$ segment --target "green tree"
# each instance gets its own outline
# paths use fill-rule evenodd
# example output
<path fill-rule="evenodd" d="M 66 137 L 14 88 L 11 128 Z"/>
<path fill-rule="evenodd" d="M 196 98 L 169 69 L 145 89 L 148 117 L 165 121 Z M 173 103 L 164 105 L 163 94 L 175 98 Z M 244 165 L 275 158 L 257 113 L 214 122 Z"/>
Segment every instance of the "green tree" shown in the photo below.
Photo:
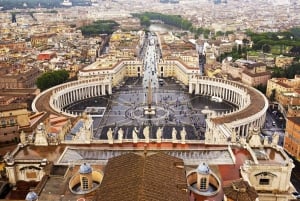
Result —
<path fill-rule="evenodd" d="M 294 64 L 288 67 L 285 72 L 286 72 L 286 78 L 291 79 L 292 79 L 296 76 L 294 75 L 300 74 L 300 63 L 296 63 L 298 64 Z"/>
<path fill-rule="evenodd" d="M 266 85 L 258 84 L 260 85 L 255 86 L 255 88 L 264 94 L 266 94 Z"/>
<path fill-rule="evenodd" d="M 119 24 L 114 21 L 110 20 L 98 20 L 89 25 L 80 27 L 79 29 L 81 30 L 83 35 L 88 36 L 92 36 L 100 34 L 112 34 L 119 25 Z"/>
<path fill-rule="evenodd" d="M 262 51 L 265 53 L 269 53 L 271 51 L 271 47 L 267 44 L 266 44 L 262 46 Z"/>
<path fill-rule="evenodd" d="M 141 25 L 146 26 L 146 27 L 150 26 L 151 22 L 150 24 L 150 18 L 146 16 L 142 16 L 140 20 Z"/>
<path fill-rule="evenodd" d="M 272 77 L 278 78 L 281 77 L 285 77 L 285 73 L 283 69 L 278 67 L 274 67 L 276 68 L 273 68 L 272 73 Z"/>
<path fill-rule="evenodd" d="M 38 88 L 42 91 L 46 90 L 46 89 L 50 88 L 59 84 L 61 84 L 67 81 L 69 76 L 69 73 L 65 70 L 59 70 L 57 71 L 47 72 L 43 74 L 39 77 L 37 79 L 36 84 Z"/>

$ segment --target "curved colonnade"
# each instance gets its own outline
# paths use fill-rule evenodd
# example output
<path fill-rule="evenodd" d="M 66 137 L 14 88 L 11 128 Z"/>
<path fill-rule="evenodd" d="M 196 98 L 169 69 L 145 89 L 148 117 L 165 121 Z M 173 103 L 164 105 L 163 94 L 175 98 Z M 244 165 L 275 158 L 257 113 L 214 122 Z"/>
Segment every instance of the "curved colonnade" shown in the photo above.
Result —
<path fill-rule="evenodd" d="M 227 113 L 217 113 L 207 118 L 206 139 L 206 143 L 227 143 L 233 132 L 241 137 L 247 137 L 250 128 L 253 127 L 261 128 L 265 122 L 266 112 L 268 108 L 268 102 L 265 96 L 257 90 L 251 87 L 232 81 L 216 78 L 211 78 L 203 76 L 192 76 L 189 81 L 189 93 L 193 93 L 208 96 L 215 96 L 220 98 L 237 106 L 235 111 Z M 37 112 L 36 104 L 41 96 L 44 96 L 48 93 L 49 108 L 57 113 L 72 117 L 79 115 L 62 109 L 71 103 L 94 97 L 101 96 L 112 93 L 112 85 L 109 77 L 104 78 L 94 78 L 75 81 L 60 85 L 47 90 L 37 96 L 32 105 L 33 111 Z"/>
<path fill-rule="evenodd" d="M 80 101 L 86 99 L 105 95 L 112 94 L 112 89 L 111 82 L 110 78 L 106 77 L 107 78 L 95 78 L 80 80 L 75 81 L 66 83 L 56 86 L 44 91 L 35 98 L 32 104 L 32 108 L 34 112 L 38 112 L 37 103 L 41 97 L 46 96 L 46 94 L 51 94 L 48 100 L 49 102 L 50 109 L 60 114 L 71 117 L 75 117 L 80 114 L 74 113 L 76 112 L 68 113 L 70 112 L 62 109 L 72 103 Z"/>
<path fill-rule="evenodd" d="M 193 93 L 198 94 L 209 96 L 215 96 L 220 98 L 237 106 L 237 108 L 235 111 L 228 113 L 216 113 L 216 115 L 210 116 L 207 120 L 207 132 L 211 135 L 206 136 L 206 141 L 209 143 L 218 143 L 216 136 L 220 136 L 222 133 L 224 142 L 228 140 L 228 137 L 231 137 L 232 132 L 234 132 L 238 135 L 242 137 L 247 137 L 250 128 L 253 127 L 261 128 L 264 124 L 266 115 L 266 112 L 268 108 L 268 101 L 262 93 L 255 89 L 251 87 L 232 81 L 216 78 L 212 78 L 201 76 L 193 76 L 189 83 L 189 93 Z"/>

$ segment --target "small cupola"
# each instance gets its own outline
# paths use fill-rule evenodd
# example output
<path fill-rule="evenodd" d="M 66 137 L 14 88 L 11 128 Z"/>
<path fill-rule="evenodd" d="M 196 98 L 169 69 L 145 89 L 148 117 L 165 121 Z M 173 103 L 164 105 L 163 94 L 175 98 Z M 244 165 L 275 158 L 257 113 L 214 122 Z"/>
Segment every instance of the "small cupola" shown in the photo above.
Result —
<path fill-rule="evenodd" d="M 32 191 L 30 192 L 26 195 L 26 196 L 25 200 L 28 201 L 38 201 L 38 197 L 36 193 Z"/>
<path fill-rule="evenodd" d="M 197 170 L 197 187 L 199 191 L 207 191 L 209 186 L 210 169 L 208 165 L 204 162 L 200 164 L 199 163 L 199 167 L 198 165 L 196 172 Z"/>
<path fill-rule="evenodd" d="M 92 167 L 88 164 L 85 163 L 81 165 L 79 171 L 80 176 L 81 190 L 86 191 L 92 189 L 93 185 L 92 171 Z"/>

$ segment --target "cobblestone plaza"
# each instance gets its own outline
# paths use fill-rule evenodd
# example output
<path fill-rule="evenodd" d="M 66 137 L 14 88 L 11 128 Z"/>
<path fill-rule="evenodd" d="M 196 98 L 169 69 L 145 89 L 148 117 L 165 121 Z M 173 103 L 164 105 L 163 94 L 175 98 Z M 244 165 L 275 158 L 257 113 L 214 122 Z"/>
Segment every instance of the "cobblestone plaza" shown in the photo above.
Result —
<path fill-rule="evenodd" d="M 217 102 L 213 101 L 207 96 L 194 95 L 188 94 L 187 90 L 184 86 L 172 79 L 164 79 L 164 84 L 153 90 L 153 96 L 152 104 L 156 109 L 156 114 L 150 117 L 144 115 L 143 110 L 147 105 L 147 89 L 142 87 L 142 79 L 132 78 L 126 81 L 119 89 L 114 91 L 113 95 L 89 99 L 75 103 L 65 109 L 76 112 L 83 112 L 86 107 L 106 107 L 103 117 L 93 117 L 94 121 L 94 139 L 107 139 L 106 133 L 110 127 L 114 132 L 114 139 L 117 139 L 117 132 L 121 127 L 124 131 L 124 139 L 132 139 L 132 132 L 135 126 L 139 131 L 138 139 L 143 139 L 142 131 L 146 126 L 150 126 L 150 139 L 156 139 L 156 134 L 158 127 L 163 127 L 163 139 L 171 139 L 171 131 L 174 126 L 177 132 L 177 139 L 180 139 L 180 132 L 184 126 L 187 132 L 186 140 L 203 140 L 205 128 L 205 115 L 203 111 L 208 109 L 215 112 L 226 112 L 234 109 L 235 107 L 227 102 Z"/>

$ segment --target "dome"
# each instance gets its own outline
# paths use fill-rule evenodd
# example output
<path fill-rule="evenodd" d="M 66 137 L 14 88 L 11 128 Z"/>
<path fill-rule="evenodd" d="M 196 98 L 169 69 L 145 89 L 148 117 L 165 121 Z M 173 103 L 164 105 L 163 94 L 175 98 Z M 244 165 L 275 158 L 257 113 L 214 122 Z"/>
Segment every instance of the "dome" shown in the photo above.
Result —
<path fill-rule="evenodd" d="M 29 192 L 26 196 L 25 200 L 28 201 L 36 201 L 38 198 L 37 194 L 34 192 Z"/>
<path fill-rule="evenodd" d="M 197 173 L 206 175 L 210 173 L 210 170 L 208 165 L 204 162 L 201 164 L 200 163 L 198 167 L 197 168 Z"/>
<path fill-rule="evenodd" d="M 87 174 L 92 173 L 92 167 L 88 164 L 85 163 L 81 165 L 79 171 L 80 174 Z"/>

